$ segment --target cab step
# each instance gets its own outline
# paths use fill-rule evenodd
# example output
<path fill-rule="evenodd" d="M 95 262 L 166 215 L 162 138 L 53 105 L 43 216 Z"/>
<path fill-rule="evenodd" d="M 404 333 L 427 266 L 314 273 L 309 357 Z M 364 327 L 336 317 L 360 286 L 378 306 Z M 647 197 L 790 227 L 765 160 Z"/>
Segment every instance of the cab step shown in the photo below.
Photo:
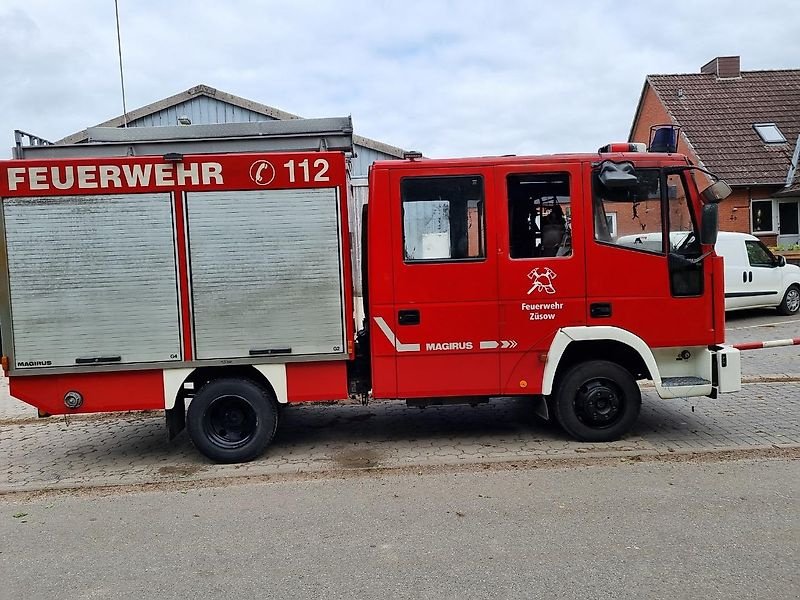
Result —
<path fill-rule="evenodd" d="M 710 385 L 711 381 L 705 379 L 700 377 L 690 376 L 684 376 L 682 377 L 664 377 L 661 382 L 663 387 L 680 387 L 693 386 Z"/>

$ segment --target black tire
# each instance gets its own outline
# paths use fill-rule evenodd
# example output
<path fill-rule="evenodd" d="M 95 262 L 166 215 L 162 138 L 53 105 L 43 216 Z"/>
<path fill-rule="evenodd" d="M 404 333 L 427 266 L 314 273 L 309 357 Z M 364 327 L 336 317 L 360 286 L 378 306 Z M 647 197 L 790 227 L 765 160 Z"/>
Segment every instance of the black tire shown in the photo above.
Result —
<path fill-rule="evenodd" d="M 615 363 L 597 360 L 585 362 L 572 367 L 561 377 L 558 385 L 554 404 L 557 421 L 566 432 L 578 441 L 589 442 L 607 442 L 617 440 L 630 429 L 638 417 L 641 405 L 641 392 L 634 378 L 626 369 Z"/>
<path fill-rule="evenodd" d="M 226 378 L 213 380 L 204 385 L 190 402 L 187 415 L 187 430 L 194 445 L 206 457 L 218 463 L 235 463 L 251 461 L 261 455 L 273 439 L 278 425 L 277 402 L 270 391 L 252 381 L 245 379 Z"/>
<path fill-rule="evenodd" d="M 778 313 L 782 315 L 792 315 L 797 314 L 800 310 L 800 286 L 795 285 L 791 285 L 787 290 L 783 298 L 781 303 L 778 307 Z"/>

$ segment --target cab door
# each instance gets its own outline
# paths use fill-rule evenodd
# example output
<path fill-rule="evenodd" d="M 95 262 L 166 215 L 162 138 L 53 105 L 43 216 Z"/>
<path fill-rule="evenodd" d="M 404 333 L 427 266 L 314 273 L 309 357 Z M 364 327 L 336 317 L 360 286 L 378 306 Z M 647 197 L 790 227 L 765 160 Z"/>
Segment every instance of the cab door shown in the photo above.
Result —
<path fill-rule="evenodd" d="M 584 223 L 580 163 L 556 163 L 552 164 L 526 164 L 498 167 L 496 171 L 496 194 L 502 201 L 502 207 L 498 206 L 500 229 L 498 236 L 498 257 L 500 316 L 500 331 L 499 348 L 502 393 L 507 394 L 521 394 L 540 393 L 545 362 L 540 357 L 548 352 L 552 341 L 559 328 L 586 324 L 586 278 L 584 264 Z"/>
<path fill-rule="evenodd" d="M 711 272 L 704 260 L 703 251 L 697 239 L 697 219 L 694 207 L 699 205 L 686 193 L 691 189 L 682 174 L 637 164 L 638 186 L 619 195 L 601 186 L 595 172 L 587 172 L 586 183 L 593 191 L 593 226 L 587 229 L 586 244 L 588 326 L 614 326 L 638 335 L 650 348 L 706 345 L 714 340 L 714 320 L 710 295 L 712 289 Z"/>
<path fill-rule="evenodd" d="M 480 342 L 498 339 L 497 256 L 495 247 L 496 211 L 492 203 L 493 175 L 489 167 L 461 169 L 440 168 L 423 170 L 418 168 L 392 170 L 390 176 L 393 238 L 399 241 L 392 250 L 394 275 L 394 311 L 390 320 L 376 323 L 386 339 L 395 346 L 398 397 L 413 398 L 449 396 L 473 396 L 497 394 L 499 360 L 497 349 L 488 347 Z"/>

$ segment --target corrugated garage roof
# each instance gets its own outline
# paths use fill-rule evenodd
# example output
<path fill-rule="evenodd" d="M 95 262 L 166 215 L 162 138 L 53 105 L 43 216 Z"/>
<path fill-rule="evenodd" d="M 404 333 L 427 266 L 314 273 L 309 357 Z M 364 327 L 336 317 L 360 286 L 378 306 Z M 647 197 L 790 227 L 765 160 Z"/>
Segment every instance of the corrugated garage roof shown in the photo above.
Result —
<path fill-rule="evenodd" d="M 233 106 L 262 115 L 271 119 L 285 120 L 290 119 L 301 119 L 302 117 L 279 109 L 201 84 L 174 95 L 128 112 L 125 116 L 119 116 L 99 124 L 98 127 L 122 127 L 126 119 L 129 123 L 199 97 L 208 97 Z M 400 148 L 358 135 L 353 135 L 354 143 L 369 149 L 398 158 L 402 158 L 405 151 Z M 83 143 L 88 140 L 87 130 L 83 130 L 59 140 L 56 144 L 70 144 Z"/>

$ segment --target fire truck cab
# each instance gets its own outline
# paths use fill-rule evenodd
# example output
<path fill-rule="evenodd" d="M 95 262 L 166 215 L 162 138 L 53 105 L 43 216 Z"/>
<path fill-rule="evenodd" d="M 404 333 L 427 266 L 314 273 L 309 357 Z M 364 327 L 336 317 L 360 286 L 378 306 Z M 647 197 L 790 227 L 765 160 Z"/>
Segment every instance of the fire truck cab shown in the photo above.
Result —
<path fill-rule="evenodd" d="M 0 164 L 0 317 L 3 327 L 3 362 L 12 395 L 38 408 L 41 415 L 163 409 L 171 436 L 186 427 L 195 446 L 213 461 L 238 462 L 258 457 L 273 439 L 280 418 L 279 405 L 309 401 L 401 399 L 415 405 L 521 397 L 576 439 L 598 443 L 617 439 L 631 428 L 641 408 L 640 380 L 650 380 L 660 398 L 715 395 L 740 389 L 739 351 L 724 345 L 723 263 L 713 250 L 717 232 L 717 203 L 731 190 L 721 181 L 708 184 L 706 175 L 679 154 L 642 152 L 632 145 L 609 146 L 593 154 L 427 160 L 418 155 L 373 164 L 369 179 L 370 201 L 361 214 L 361 260 L 351 260 L 351 233 L 357 220 L 348 204 L 347 138 L 353 133 L 349 118 L 301 124 L 318 127 L 316 138 L 301 140 L 295 123 L 260 124 L 251 136 L 220 126 L 218 138 L 208 139 L 210 129 L 151 132 L 112 131 L 114 143 L 34 148 Z M 364 316 L 358 324 L 354 280 L 360 276 Z"/>
<path fill-rule="evenodd" d="M 723 262 L 712 253 L 717 229 L 716 203 L 726 184 L 710 186 L 705 195 L 699 192 L 694 170 L 682 155 L 608 152 L 599 154 L 385 162 L 373 166 L 367 228 L 366 319 L 371 347 L 372 394 L 380 398 L 471 398 L 523 395 L 547 399 L 546 410 L 574 437 L 588 441 L 615 440 L 633 424 L 639 412 L 640 396 L 637 380 L 651 379 L 660 398 L 699 396 L 738 389 L 740 377 L 737 351 L 724 348 Z M 633 233 L 658 233 L 664 242 L 658 246 L 620 243 L 619 239 Z M 670 232 L 684 232 L 680 246 L 670 246 Z"/>

